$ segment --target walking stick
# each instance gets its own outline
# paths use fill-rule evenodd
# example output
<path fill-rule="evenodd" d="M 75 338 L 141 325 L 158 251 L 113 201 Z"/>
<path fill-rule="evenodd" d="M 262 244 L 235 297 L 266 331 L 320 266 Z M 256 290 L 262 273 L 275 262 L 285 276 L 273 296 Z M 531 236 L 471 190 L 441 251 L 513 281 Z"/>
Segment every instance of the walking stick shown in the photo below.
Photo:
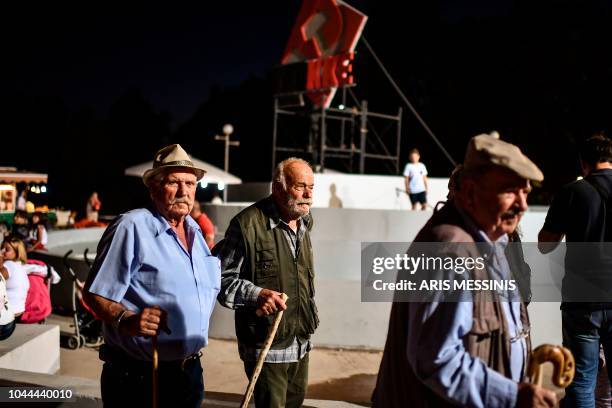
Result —
<path fill-rule="evenodd" d="M 152 407 L 157 408 L 158 406 L 158 354 L 157 339 L 157 335 L 152 338 L 152 352 L 153 350 L 152 360 Z"/>
<path fill-rule="evenodd" d="M 532 352 L 528 366 L 528 373 L 531 383 L 540 386 L 542 385 L 542 370 L 541 365 L 547 362 L 551 362 L 553 366 L 553 370 L 552 381 L 554 385 L 561 388 L 565 388 L 570 385 L 573 380 L 575 372 L 575 362 L 571 351 L 564 347 L 547 344 L 539 346 Z"/>
<path fill-rule="evenodd" d="M 251 378 L 241 404 L 241 408 L 247 408 L 254 391 L 255 385 L 264 363 L 276 333 L 284 312 L 283 310 L 280 310 L 275 317 L 273 324 L 270 328 L 262 350 L 261 351 Z M 285 303 L 289 297 L 284 292 L 281 297 Z"/>

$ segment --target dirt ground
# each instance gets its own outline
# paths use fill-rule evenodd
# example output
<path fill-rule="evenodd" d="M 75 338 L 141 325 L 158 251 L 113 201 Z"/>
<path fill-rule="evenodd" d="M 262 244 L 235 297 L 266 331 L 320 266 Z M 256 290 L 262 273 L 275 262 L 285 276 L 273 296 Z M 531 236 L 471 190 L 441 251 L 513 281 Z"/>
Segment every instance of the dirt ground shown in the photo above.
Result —
<path fill-rule="evenodd" d="M 378 352 L 314 348 L 310 356 L 308 399 L 312 399 L 345 401 L 364 405 L 368 404 L 374 385 L 382 353 Z M 211 339 L 208 347 L 204 349 L 202 360 L 206 392 L 241 395 L 246 391 L 247 383 L 242 364 L 238 354 L 236 341 Z M 78 350 L 61 349 L 60 374 L 93 379 L 99 379 L 103 363 L 98 358 L 97 349 L 85 347 Z"/>
<path fill-rule="evenodd" d="M 382 355 L 382 351 L 368 351 L 316 348 L 310 354 L 308 399 L 342 401 L 363 405 L 369 405 L 370 398 L 375 385 L 376 377 Z M 204 370 L 205 390 L 210 394 L 223 395 L 225 400 L 230 401 L 234 400 L 239 401 L 248 384 L 243 369 L 243 365 L 238 355 L 237 343 L 233 340 L 210 339 L 209 345 L 203 350 L 202 363 Z M 103 364 L 98 358 L 97 348 L 86 347 L 76 350 L 72 350 L 62 347 L 60 351 L 60 370 L 58 374 L 99 380 Z M 563 390 L 556 388 L 551 384 L 552 365 L 546 363 L 543 367 L 544 375 L 544 386 L 557 392 L 558 399 L 564 396 Z M 52 315 L 49 320 L 50 324 L 59 324 L 62 331 L 71 332 L 71 322 L 69 318 Z"/>
<path fill-rule="evenodd" d="M 311 353 L 307 399 L 344 401 L 368 406 L 375 383 L 382 352 L 327 349 L 315 348 Z M 203 354 L 202 363 L 204 368 L 205 388 L 207 392 L 233 396 L 237 398 L 245 392 L 248 383 L 245 376 L 242 363 L 238 356 L 237 345 L 235 341 L 211 339 Z M 61 349 L 61 366 L 59 374 L 94 379 L 99 379 L 103 363 L 98 358 L 97 349 L 84 347 L 78 350 Z M 544 364 L 544 386 L 556 391 L 558 398 L 563 398 L 563 390 L 554 387 L 550 382 L 553 367 L 549 364 Z"/>

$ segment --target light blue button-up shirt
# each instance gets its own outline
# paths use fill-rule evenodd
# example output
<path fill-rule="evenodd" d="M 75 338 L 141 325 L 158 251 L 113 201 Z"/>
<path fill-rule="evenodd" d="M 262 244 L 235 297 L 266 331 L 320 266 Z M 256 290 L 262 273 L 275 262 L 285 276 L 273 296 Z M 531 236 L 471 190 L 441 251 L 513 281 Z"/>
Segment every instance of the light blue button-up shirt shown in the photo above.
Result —
<path fill-rule="evenodd" d="M 470 355 L 464 346 L 463 339 L 472 329 L 473 303 L 465 301 L 459 302 L 445 302 L 411 303 L 408 309 L 408 327 L 411 334 L 408 336 L 407 357 L 420 380 L 437 394 L 442 396 L 460 406 L 482 408 L 494 407 L 499 408 L 515 408 L 517 400 L 518 383 L 487 367 L 485 362 L 478 358 Z"/>
<path fill-rule="evenodd" d="M 509 333 L 511 339 L 510 346 L 510 372 L 512 379 L 518 382 L 522 380 L 526 368 L 525 363 L 527 356 L 527 346 L 525 338 L 521 334 L 523 331 L 523 325 L 521 319 L 520 301 L 515 301 L 520 298 L 518 288 L 511 292 L 499 293 L 501 306 L 505 316 Z M 480 233 L 489 245 L 493 255 L 489 259 L 488 270 L 491 278 L 500 281 L 508 280 L 512 278 L 509 264 L 505 254 L 506 249 L 509 243 L 508 235 L 504 235 L 494 242 L 490 241 L 484 232 L 480 231 Z"/>
<path fill-rule="evenodd" d="M 420 379 L 438 394 L 462 406 L 477 407 L 499 407 L 509 408 L 517 406 L 518 383 L 521 379 L 524 367 L 526 345 L 523 338 L 511 345 L 510 367 L 512 380 L 489 368 L 480 358 L 472 357 L 464 347 L 463 338 L 472 330 L 473 303 L 465 300 L 460 302 L 435 302 L 410 304 L 408 326 L 412 335 L 408 336 L 407 353 L 408 359 Z M 521 329 L 520 316 L 520 304 L 516 302 L 509 302 L 502 299 L 501 303 L 511 336 Z M 509 267 L 503 251 L 505 245 L 497 245 L 496 259 L 500 268 L 491 272 L 496 275 L 508 272 Z M 493 245 L 476 226 L 468 215 L 458 208 L 472 234 L 481 237 L 481 241 Z M 494 276 L 499 280 L 503 276 Z"/>
<path fill-rule="evenodd" d="M 172 334 L 161 332 L 158 339 L 159 360 L 178 360 L 195 353 L 207 345 L 209 321 L 220 286 L 220 264 L 218 258 L 211 255 L 198 225 L 189 215 L 185 218 L 186 234 L 191 253 L 185 249 L 168 223 L 157 211 L 149 209 L 137 209 L 123 215 L 107 228 L 98 246 L 96 259 L 91 272 L 95 276 L 88 291 L 121 304 L 131 311 L 138 312 L 144 308 L 156 305 L 168 312 L 168 325 Z M 136 359 L 150 360 L 152 353 L 151 338 L 126 336 L 105 323 L 104 334 L 106 343 L 125 352 Z"/>

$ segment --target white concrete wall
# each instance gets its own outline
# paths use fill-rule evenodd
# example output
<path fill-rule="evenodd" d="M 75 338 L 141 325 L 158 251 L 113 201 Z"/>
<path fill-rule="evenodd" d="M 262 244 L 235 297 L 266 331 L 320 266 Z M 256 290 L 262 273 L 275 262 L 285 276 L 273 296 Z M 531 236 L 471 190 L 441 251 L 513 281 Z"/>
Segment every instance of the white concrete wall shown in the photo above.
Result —
<path fill-rule="evenodd" d="M 407 209 L 411 208 L 408 196 L 399 190 L 405 190 L 404 177 L 400 176 L 390 176 L 343 174 L 315 174 L 314 202 L 312 207 L 319 208 L 329 207 L 329 201 L 331 197 L 330 187 L 333 183 L 336 188 L 336 195 L 342 200 L 343 208 L 364 209 Z M 448 178 L 429 178 L 428 204 L 433 206 L 436 202 L 446 200 L 447 192 Z"/>
<path fill-rule="evenodd" d="M 408 195 L 401 191 L 405 190 L 404 176 L 366 175 L 335 173 L 325 174 L 315 173 L 315 184 L 313 208 L 328 208 L 331 195 L 330 186 L 335 185 L 336 195 L 342 202 L 343 208 L 364 209 L 410 209 L 411 206 Z M 270 186 L 263 187 L 264 183 L 246 183 L 242 185 L 231 186 L 232 190 L 233 204 L 242 200 L 238 197 L 258 196 L 262 198 L 269 194 Z M 448 178 L 428 178 L 428 204 L 432 206 L 439 201 L 446 201 Z"/>
<path fill-rule="evenodd" d="M 361 303 L 360 278 L 360 260 L 361 242 L 410 242 L 431 215 L 431 211 L 422 212 L 404 211 L 313 208 L 315 224 L 312 234 L 312 240 L 315 254 L 316 288 L 316 297 L 320 315 L 321 324 L 313 339 L 316 344 L 337 347 L 351 347 L 379 349 L 383 347 L 387 332 L 390 303 Z M 532 303 L 530 307 L 532 327 L 532 339 L 534 344 L 549 343 L 561 344 L 561 323 L 559 303 Z M 218 306 L 213 315 L 210 334 L 214 337 L 234 338 L 233 312 Z M 543 224 L 546 213 L 541 211 L 526 212 L 521 224 L 524 242 L 537 242 L 537 234 Z M 234 206 L 206 207 L 209 214 L 223 232 L 230 218 L 243 207 Z"/>
<path fill-rule="evenodd" d="M 72 259 L 83 259 L 83 252 L 87 247 L 89 250 L 89 255 L 92 260 L 95 256 L 97 244 L 106 228 L 84 228 L 80 229 L 54 230 L 49 232 L 48 237 L 48 252 L 54 254 L 63 256 L 68 250 L 73 249 Z"/>
<path fill-rule="evenodd" d="M 529 306 L 529 310 L 532 328 L 531 333 L 533 346 L 545 343 L 558 344 L 562 344 L 561 319 L 560 302 L 532 302 Z M 523 218 L 520 226 L 522 234 L 522 242 L 527 242 L 536 243 L 538 234 L 544 224 L 547 208 L 539 208 L 534 211 L 528 211 Z M 545 271 L 532 270 L 532 281 L 538 281 L 537 274 Z"/>
<path fill-rule="evenodd" d="M 315 261 L 317 301 L 320 313 L 321 325 L 313 340 L 320 345 L 346 347 L 383 348 L 386 336 L 390 303 L 362 303 L 360 289 L 360 260 L 361 242 L 410 242 L 431 215 L 431 211 L 419 212 L 386 209 L 325 208 L 329 198 L 329 185 L 333 182 L 341 184 L 338 178 L 346 175 L 318 175 L 315 197 L 321 197 L 327 191 L 328 197 L 320 199 L 323 208 L 313 208 L 315 227 L 312 233 Z M 530 307 L 532 323 L 532 338 L 535 343 L 561 343 L 561 328 L 559 303 L 533 303 Z M 378 197 L 367 203 L 368 197 L 377 195 L 369 191 L 386 190 L 395 198 L 395 191 L 390 179 L 394 177 L 353 175 L 346 188 L 361 205 L 384 206 Z M 60 253 L 72 246 L 82 251 L 84 245 L 90 246 L 98 240 L 102 233 L 102 229 L 63 231 L 50 235 L 50 245 Z M 212 337 L 225 338 L 234 338 L 233 312 L 217 305 L 213 315 L 210 332 Z M 249 204 L 204 207 L 218 228 L 219 234 L 223 234 L 231 218 Z M 537 234 L 543 224 L 546 208 L 526 213 L 521 224 L 524 242 L 537 242 Z M 446 195 L 446 180 L 438 182 L 442 196 Z M 395 177 L 395 184 L 403 182 L 401 177 Z M 339 189 L 337 194 L 341 195 L 343 190 Z"/>

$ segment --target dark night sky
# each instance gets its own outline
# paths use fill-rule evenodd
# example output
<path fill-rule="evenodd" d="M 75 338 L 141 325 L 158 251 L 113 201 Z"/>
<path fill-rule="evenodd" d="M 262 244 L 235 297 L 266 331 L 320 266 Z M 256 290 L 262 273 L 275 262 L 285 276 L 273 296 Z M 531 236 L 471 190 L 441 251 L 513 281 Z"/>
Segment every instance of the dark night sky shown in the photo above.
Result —
<path fill-rule="evenodd" d="M 83 106 L 92 106 L 101 115 L 105 114 L 114 100 L 128 89 L 139 88 L 156 109 L 170 111 L 175 124 L 185 121 L 208 96 L 209 88 L 214 85 L 235 86 L 251 75 L 264 76 L 271 66 L 279 61 L 292 23 L 291 15 L 295 14 L 299 5 L 281 1 L 259 2 L 257 7 L 231 2 L 232 6 L 215 10 L 184 7 L 134 9 L 94 10 L 55 9 L 35 12 L 21 10 L 13 15 L 3 29 L 5 36 L 14 40 L 9 42 L 9 75 L 5 78 L 9 89 L 29 95 L 60 95 L 73 110 Z"/>
<path fill-rule="evenodd" d="M 232 171 L 248 181 L 263 181 L 269 178 L 272 111 L 271 88 L 267 78 L 271 68 L 278 63 L 301 3 L 297 1 L 225 2 L 214 7 L 204 1 L 198 7 L 173 4 L 158 6 L 89 7 L 27 4 L 10 9 L 3 5 L 0 22 L 3 50 L 3 74 L 0 84 L 0 129 L 3 149 L 0 164 L 50 173 L 50 204 L 79 208 L 93 189 L 99 190 L 109 213 L 126 209 L 134 202 L 119 192 L 139 185 L 121 175 L 124 168 L 150 159 L 157 148 L 172 142 L 180 142 L 195 156 L 222 167 L 221 145 L 210 140 L 225 122 L 232 122 L 243 147 L 232 153 Z M 361 1 L 348 2 L 370 16 L 364 33 L 399 84 L 453 156 L 460 161 L 469 136 L 497 128 L 504 138 L 517 143 L 539 163 L 547 176 L 540 200 L 576 175 L 575 142 L 597 130 L 610 130 L 612 75 L 612 7 L 609 1 L 543 0 L 535 3 L 527 0 L 444 0 L 421 2 Z M 368 99 L 373 110 L 393 113 L 401 103 L 361 43 L 356 60 L 357 97 Z M 418 146 L 432 176 L 447 176 L 452 168 L 411 115 L 405 112 L 402 150 L 404 158 L 409 147 Z"/>

